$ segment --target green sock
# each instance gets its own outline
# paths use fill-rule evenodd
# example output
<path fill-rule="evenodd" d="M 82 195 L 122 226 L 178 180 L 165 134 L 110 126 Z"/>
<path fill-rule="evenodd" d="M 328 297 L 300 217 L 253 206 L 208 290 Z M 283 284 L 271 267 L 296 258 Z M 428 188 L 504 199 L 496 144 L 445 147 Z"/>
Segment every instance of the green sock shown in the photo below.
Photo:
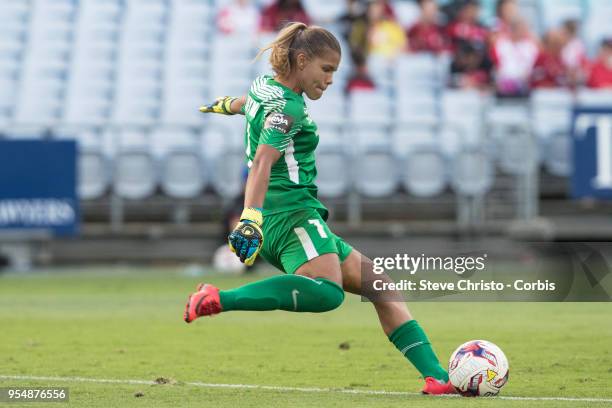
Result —
<path fill-rule="evenodd" d="M 279 310 L 298 312 L 323 312 L 335 309 L 344 301 L 344 290 L 337 284 L 324 278 L 313 279 L 299 275 L 280 275 L 255 282 L 230 290 L 220 291 L 220 299 L 223 311 L 240 310 L 258 311 Z"/>
<path fill-rule="evenodd" d="M 432 377 L 446 382 L 449 378 L 447 372 L 440 364 L 425 333 L 416 320 L 410 320 L 400 325 L 389 335 L 389 339 L 396 347 L 417 369 L 421 373 L 423 377 Z"/>

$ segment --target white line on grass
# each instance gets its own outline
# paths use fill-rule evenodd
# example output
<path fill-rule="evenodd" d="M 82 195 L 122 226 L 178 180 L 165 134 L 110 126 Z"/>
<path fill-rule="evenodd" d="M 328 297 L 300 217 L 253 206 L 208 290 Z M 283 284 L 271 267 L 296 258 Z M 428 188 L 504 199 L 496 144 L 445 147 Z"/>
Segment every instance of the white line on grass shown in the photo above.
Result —
<path fill-rule="evenodd" d="M 181 384 L 198 387 L 215 388 L 246 389 L 254 389 L 274 391 L 304 392 L 317 393 L 337 393 L 371 395 L 421 396 L 423 394 L 418 393 L 395 391 L 373 390 L 330 388 L 273 386 L 250 384 L 230 384 L 214 383 L 192 382 L 185 382 Z M 156 381 L 128 379 L 104 379 L 77 377 L 59 377 L 37 376 L 7 375 L 0 375 L 0 379 L 11 380 L 43 381 L 66 382 L 84 382 L 104 384 L 104 383 L 115 384 L 152 385 L 158 384 Z M 556 401 L 579 402 L 591 402 L 612 403 L 612 399 L 600 398 L 558 397 L 529 397 L 499 396 L 493 398 L 505 400 L 532 401 Z M 443 397 L 458 397 L 455 395 L 446 395 Z"/>

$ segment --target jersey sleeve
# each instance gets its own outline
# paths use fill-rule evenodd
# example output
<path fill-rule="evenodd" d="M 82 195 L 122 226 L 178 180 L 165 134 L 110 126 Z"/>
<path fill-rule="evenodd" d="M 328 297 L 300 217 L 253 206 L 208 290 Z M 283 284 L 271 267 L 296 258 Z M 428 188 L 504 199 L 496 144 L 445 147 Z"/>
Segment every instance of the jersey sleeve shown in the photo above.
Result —
<path fill-rule="evenodd" d="M 292 138 L 301 130 L 304 113 L 304 108 L 299 105 L 296 101 L 279 98 L 275 98 L 263 103 L 263 107 L 264 111 L 262 129 L 259 140 L 259 144 L 264 144 L 269 145 L 284 153 Z"/>

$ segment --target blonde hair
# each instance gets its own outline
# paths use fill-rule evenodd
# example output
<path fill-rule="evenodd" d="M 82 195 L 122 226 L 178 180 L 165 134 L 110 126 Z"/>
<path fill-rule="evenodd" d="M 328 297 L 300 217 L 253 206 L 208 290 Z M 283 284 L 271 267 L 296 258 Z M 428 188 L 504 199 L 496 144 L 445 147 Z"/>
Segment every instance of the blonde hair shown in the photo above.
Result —
<path fill-rule="evenodd" d="M 332 33 L 322 27 L 314 26 L 309 26 L 300 22 L 293 22 L 286 25 L 278 34 L 274 41 L 259 51 L 256 57 L 257 60 L 266 50 L 271 50 L 269 61 L 275 73 L 282 77 L 286 77 L 293 71 L 298 53 L 303 52 L 309 59 L 314 57 L 321 56 L 327 52 L 331 51 L 336 52 L 341 56 L 341 50 L 339 42 Z"/>

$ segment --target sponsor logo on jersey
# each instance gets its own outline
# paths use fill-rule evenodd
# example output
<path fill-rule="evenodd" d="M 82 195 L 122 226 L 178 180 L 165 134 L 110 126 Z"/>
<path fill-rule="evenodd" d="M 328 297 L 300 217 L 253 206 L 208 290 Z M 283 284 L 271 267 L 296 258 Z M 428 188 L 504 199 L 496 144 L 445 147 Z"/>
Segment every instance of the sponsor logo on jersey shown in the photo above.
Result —
<path fill-rule="evenodd" d="M 293 118 L 289 116 L 282 113 L 275 112 L 270 114 L 266 119 L 264 126 L 264 129 L 273 129 L 285 134 L 289 132 L 293 123 Z"/>

